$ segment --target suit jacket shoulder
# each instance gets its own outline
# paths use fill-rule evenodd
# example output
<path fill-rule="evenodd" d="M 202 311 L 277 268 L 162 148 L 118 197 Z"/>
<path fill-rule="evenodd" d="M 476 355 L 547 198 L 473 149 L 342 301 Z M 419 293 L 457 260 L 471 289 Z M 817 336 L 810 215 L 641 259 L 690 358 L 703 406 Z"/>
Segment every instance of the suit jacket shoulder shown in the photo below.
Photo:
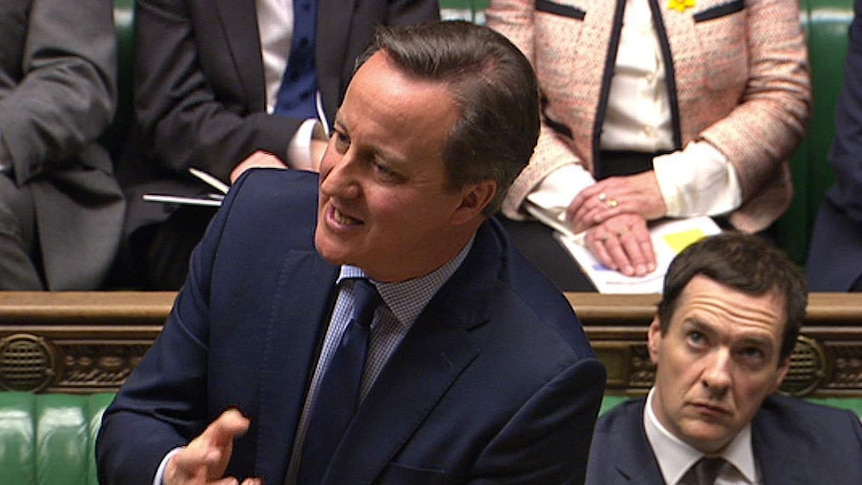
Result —
<path fill-rule="evenodd" d="M 599 418 L 590 451 L 586 484 L 592 485 L 643 484 L 663 485 L 664 481 L 654 454 L 646 436 L 643 424 L 645 398 L 625 401 Z"/>
<path fill-rule="evenodd" d="M 767 398 L 753 421 L 753 444 L 755 453 L 762 469 L 765 485 L 820 483 L 835 485 L 848 485 L 862 483 L 862 424 L 855 413 L 812 403 L 799 399 L 774 395 Z"/>
<path fill-rule="evenodd" d="M 766 399 L 752 422 L 752 436 L 754 452 L 762 472 L 765 485 L 807 484 L 820 483 L 848 485 L 862 483 L 862 424 L 855 413 L 819 405 L 798 399 L 774 395 Z M 625 402 L 602 416 L 597 423 L 590 455 L 587 483 L 593 485 L 632 484 L 664 484 L 661 474 L 643 427 L 644 398 Z"/>

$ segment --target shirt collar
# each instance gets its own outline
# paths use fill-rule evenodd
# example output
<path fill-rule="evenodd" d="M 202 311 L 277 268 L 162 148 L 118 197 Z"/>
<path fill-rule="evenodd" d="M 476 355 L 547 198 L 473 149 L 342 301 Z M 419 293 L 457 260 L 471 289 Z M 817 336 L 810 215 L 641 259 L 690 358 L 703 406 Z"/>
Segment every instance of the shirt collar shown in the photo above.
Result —
<path fill-rule="evenodd" d="M 645 406 L 644 419 L 644 426 L 649 443 L 654 452 L 658 464 L 666 483 L 671 484 L 677 484 L 690 467 L 701 458 L 704 454 L 676 437 L 661 424 L 654 411 L 652 405 L 655 390 L 653 387 L 648 394 Z M 720 455 L 737 469 L 749 483 L 756 483 L 757 476 L 751 437 L 751 426 L 749 422 L 733 439 Z"/>
<path fill-rule="evenodd" d="M 361 268 L 349 265 L 342 265 L 336 284 L 340 284 L 342 280 L 350 278 L 366 278 L 376 286 L 386 306 L 390 309 L 400 324 L 405 325 L 412 325 L 425 307 L 437 292 L 451 277 L 463 262 L 472 247 L 475 235 L 455 257 L 437 269 L 423 276 L 400 282 L 388 283 L 379 282 L 369 278 Z"/>

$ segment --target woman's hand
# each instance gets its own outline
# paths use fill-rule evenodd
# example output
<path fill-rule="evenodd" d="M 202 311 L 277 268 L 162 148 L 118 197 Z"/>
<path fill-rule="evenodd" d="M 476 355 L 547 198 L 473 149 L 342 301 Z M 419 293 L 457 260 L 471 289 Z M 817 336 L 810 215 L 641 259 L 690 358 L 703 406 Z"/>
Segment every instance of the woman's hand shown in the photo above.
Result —
<path fill-rule="evenodd" d="M 637 214 L 618 214 L 607 219 L 590 229 L 586 234 L 586 243 L 589 250 L 607 267 L 618 271 L 627 276 L 643 276 L 655 270 L 656 266 L 656 257 L 651 241 L 646 219 Z"/>
<path fill-rule="evenodd" d="M 665 216 L 667 210 L 653 171 L 649 171 L 629 176 L 607 178 L 581 191 L 573 200 L 567 210 L 566 218 L 575 233 L 582 232 L 621 214 L 636 214 L 647 220 L 654 220 Z"/>

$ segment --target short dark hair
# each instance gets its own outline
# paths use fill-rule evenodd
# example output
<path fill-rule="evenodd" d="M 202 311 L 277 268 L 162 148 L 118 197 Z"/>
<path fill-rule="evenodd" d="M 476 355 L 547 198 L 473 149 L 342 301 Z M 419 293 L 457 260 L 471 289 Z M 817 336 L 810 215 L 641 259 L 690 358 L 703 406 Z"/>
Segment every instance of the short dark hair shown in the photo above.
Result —
<path fill-rule="evenodd" d="M 497 193 L 483 213 L 487 218 L 497 212 L 509 187 L 528 162 L 536 144 L 540 127 L 538 83 L 529 61 L 506 37 L 486 27 L 463 21 L 441 21 L 402 26 L 382 26 L 377 29 L 372 45 L 358 60 L 357 69 L 376 52 L 383 51 L 403 72 L 421 79 L 443 82 L 459 106 L 460 117 L 453 127 L 443 152 L 448 182 L 453 189 L 485 180 L 497 181 Z"/>
<path fill-rule="evenodd" d="M 665 276 L 662 298 L 658 306 L 658 313 L 662 334 L 666 333 L 681 294 L 690 281 L 697 275 L 702 275 L 717 283 L 730 287 L 747 294 L 758 296 L 773 292 L 784 298 L 784 306 L 786 318 L 780 356 L 782 361 L 792 353 L 805 315 L 808 298 L 808 288 L 803 274 L 784 252 L 759 236 L 731 231 L 702 239 L 683 250 L 672 262 Z"/>

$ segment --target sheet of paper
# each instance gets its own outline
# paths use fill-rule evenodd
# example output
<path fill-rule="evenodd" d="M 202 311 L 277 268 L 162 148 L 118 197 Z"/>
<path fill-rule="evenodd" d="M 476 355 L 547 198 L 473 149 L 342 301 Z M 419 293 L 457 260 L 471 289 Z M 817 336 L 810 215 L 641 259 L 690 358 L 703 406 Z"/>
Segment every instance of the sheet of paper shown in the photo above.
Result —
<path fill-rule="evenodd" d="M 192 167 L 188 169 L 192 175 L 198 178 L 210 186 L 214 188 L 223 194 L 225 194 L 229 191 L 229 186 L 214 176 L 201 170 Z"/>
<path fill-rule="evenodd" d="M 562 244 L 567 249 L 596 287 L 600 293 L 617 294 L 646 294 L 661 293 L 664 276 L 672 259 L 688 245 L 704 237 L 720 233 L 721 229 L 717 225 L 710 217 L 703 216 L 681 219 L 668 219 L 655 223 L 650 227 L 651 237 L 657 260 L 657 269 L 651 273 L 642 277 L 628 277 L 601 264 L 584 244 L 583 234 L 575 235 L 565 235 L 558 231 L 555 235 Z"/>
<path fill-rule="evenodd" d="M 220 194 L 209 194 L 198 196 L 180 196 L 164 194 L 145 194 L 141 197 L 146 201 L 172 204 L 220 207 L 224 196 Z"/>
<path fill-rule="evenodd" d="M 145 194 L 141 197 L 146 201 L 170 204 L 190 205 L 216 207 L 220 206 L 225 195 L 229 190 L 229 186 L 214 176 L 201 170 L 193 168 L 189 168 L 189 173 L 205 183 L 210 187 L 215 189 L 219 192 L 203 194 L 198 196 L 163 194 Z"/>

